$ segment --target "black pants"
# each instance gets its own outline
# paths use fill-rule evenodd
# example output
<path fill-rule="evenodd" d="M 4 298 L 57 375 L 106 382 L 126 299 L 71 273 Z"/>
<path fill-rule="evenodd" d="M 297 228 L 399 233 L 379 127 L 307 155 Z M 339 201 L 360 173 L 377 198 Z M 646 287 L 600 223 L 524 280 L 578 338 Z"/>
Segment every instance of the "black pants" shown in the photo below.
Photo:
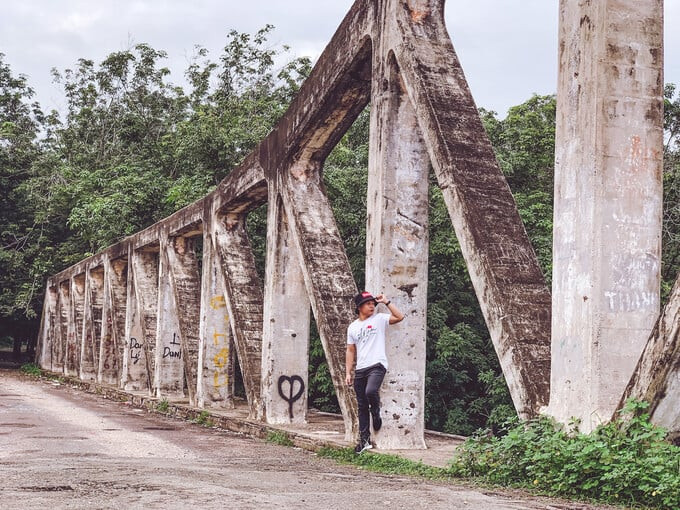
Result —
<path fill-rule="evenodd" d="M 380 403 L 379 390 L 387 370 L 382 364 L 378 363 L 377 364 L 355 371 L 354 387 L 356 394 L 358 406 L 359 423 L 360 435 L 362 439 L 367 439 L 370 435 L 369 408 L 371 413 L 378 415 L 380 407 Z"/>

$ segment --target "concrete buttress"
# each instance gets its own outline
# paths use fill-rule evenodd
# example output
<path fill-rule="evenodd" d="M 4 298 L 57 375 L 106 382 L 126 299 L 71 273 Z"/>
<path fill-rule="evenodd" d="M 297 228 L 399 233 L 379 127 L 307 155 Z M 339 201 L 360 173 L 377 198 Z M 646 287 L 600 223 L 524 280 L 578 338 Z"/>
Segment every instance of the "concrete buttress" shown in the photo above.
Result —
<path fill-rule="evenodd" d="M 391 0 L 393 24 L 400 32 L 400 42 L 392 48 L 406 90 L 413 107 L 481 308 L 517 412 L 523 418 L 534 416 L 548 403 L 550 368 L 550 293 L 507 183 L 499 167 L 444 24 L 442 0 Z"/>
<path fill-rule="evenodd" d="M 233 408 L 234 370 L 234 344 L 221 273 L 221 269 L 213 242 L 213 238 L 210 228 L 213 222 L 208 222 L 203 228 L 203 250 L 201 300 L 200 333 L 197 374 L 197 403 L 199 407 L 214 407 Z"/>
<path fill-rule="evenodd" d="M 169 265 L 169 281 L 172 292 L 173 302 L 179 328 L 178 332 L 181 348 L 182 367 L 190 404 L 196 405 L 196 383 L 198 359 L 200 312 L 200 277 L 194 237 L 180 235 L 169 239 L 167 251 L 167 258 Z"/>
<path fill-rule="evenodd" d="M 261 419 L 263 410 L 260 392 L 263 318 L 263 289 L 261 280 L 257 272 L 254 257 L 245 227 L 246 214 L 220 216 L 212 220 L 213 244 L 216 248 L 229 317 L 249 408 L 249 414 L 251 418 Z"/>
<path fill-rule="evenodd" d="M 264 311 L 262 357 L 262 397 L 266 423 L 305 423 L 307 414 L 307 399 L 309 352 L 310 305 L 301 269 L 298 250 L 294 246 L 289 224 L 276 183 L 271 182 L 268 204 L 267 256 L 264 301 Z"/>

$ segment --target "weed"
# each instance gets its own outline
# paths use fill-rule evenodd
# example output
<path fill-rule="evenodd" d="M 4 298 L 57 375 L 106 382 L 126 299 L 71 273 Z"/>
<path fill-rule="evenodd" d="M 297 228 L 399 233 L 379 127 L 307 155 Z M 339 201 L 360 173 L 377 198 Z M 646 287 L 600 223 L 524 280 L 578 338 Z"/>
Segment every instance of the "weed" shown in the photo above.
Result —
<path fill-rule="evenodd" d="M 203 410 L 192 422 L 202 426 L 208 427 L 212 427 L 214 424 L 213 420 L 210 419 L 210 412 Z"/>
<path fill-rule="evenodd" d="M 42 375 L 42 371 L 39 366 L 34 363 L 25 363 L 22 365 L 20 370 L 27 375 L 31 375 L 36 377 L 40 377 Z"/>
<path fill-rule="evenodd" d="M 267 442 L 284 446 L 293 446 L 294 444 L 290 437 L 286 432 L 282 431 L 269 431 L 266 438 Z"/>
<path fill-rule="evenodd" d="M 167 413 L 169 409 L 169 403 L 167 399 L 164 398 L 158 402 L 155 407 L 157 411 L 163 413 Z"/>
<path fill-rule="evenodd" d="M 38 366 L 33 363 L 27 363 L 23 365 L 22 365 L 20 369 L 22 373 L 29 375 L 37 377 L 41 377 L 42 373 L 41 369 Z"/>

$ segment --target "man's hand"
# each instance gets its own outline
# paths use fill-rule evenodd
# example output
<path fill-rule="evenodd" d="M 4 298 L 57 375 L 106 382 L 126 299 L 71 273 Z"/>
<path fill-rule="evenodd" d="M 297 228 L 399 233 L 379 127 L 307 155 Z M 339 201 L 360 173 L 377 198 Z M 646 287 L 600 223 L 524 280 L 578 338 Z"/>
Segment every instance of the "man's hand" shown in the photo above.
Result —
<path fill-rule="evenodd" d="M 379 303 L 387 303 L 388 300 L 387 299 L 384 294 L 378 294 L 380 295 L 376 296 L 376 301 Z"/>
<path fill-rule="evenodd" d="M 349 386 L 351 386 L 352 382 L 352 378 L 351 374 L 346 374 L 346 384 Z"/>

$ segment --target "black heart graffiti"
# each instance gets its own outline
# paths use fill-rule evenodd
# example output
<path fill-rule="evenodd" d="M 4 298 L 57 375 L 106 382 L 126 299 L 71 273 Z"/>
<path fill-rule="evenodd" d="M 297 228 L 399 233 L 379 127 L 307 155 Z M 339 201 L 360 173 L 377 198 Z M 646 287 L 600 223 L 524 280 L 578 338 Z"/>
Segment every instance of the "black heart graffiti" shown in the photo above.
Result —
<path fill-rule="evenodd" d="M 297 375 L 289 376 L 284 375 L 279 377 L 278 382 L 278 391 L 281 398 L 289 403 L 289 418 L 293 420 L 293 403 L 300 399 L 305 389 L 305 384 L 303 378 Z M 283 388 L 284 382 L 288 382 L 289 387 L 288 390 L 288 395 L 284 394 Z M 299 382 L 299 389 L 294 393 L 295 382 Z"/>

